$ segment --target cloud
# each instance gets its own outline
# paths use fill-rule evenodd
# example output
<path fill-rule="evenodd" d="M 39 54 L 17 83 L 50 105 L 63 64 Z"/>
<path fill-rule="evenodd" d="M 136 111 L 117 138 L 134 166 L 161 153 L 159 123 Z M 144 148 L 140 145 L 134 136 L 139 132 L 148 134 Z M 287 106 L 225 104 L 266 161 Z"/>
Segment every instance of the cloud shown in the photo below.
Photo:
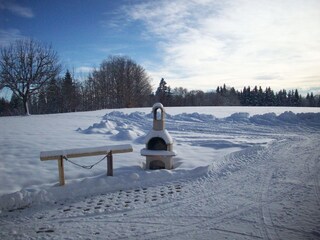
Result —
<path fill-rule="evenodd" d="M 192 0 L 188 1 L 178 0 L 163 0 L 161 1 L 148 1 L 132 6 L 126 10 L 128 15 L 133 21 L 143 22 L 146 31 L 140 34 L 152 36 L 157 43 L 158 50 L 161 54 L 162 62 L 154 65 L 150 64 L 147 69 L 157 79 L 164 77 L 171 86 L 186 86 L 191 89 L 208 89 L 224 83 L 239 88 L 249 85 L 255 85 L 270 86 L 276 89 L 287 88 L 304 88 L 304 78 L 311 75 L 320 76 L 320 1 L 314 0 L 285 0 L 281 1 L 273 0 L 250 1 L 246 0 L 232 0 L 228 1 L 208 0 Z M 308 82 L 310 88 L 315 88 L 319 86 L 319 79 Z M 273 76 L 267 79 L 262 79 L 261 76 Z"/>
<path fill-rule="evenodd" d="M 9 45 L 16 40 L 23 38 L 20 31 L 18 29 L 14 29 L 2 30 L 0 28 L 0 47 L 4 47 Z"/>
<path fill-rule="evenodd" d="M 31 9 L 27 7 L 21 6 L 20 4 L 16 3 L 13 1 L 0 0 L 0 9 L 8 10 L 13 13 L 19 16 L 27 18 L 32 18 L 34 17 L 34 13 L 33 13 L 32 9 Z"/>
<path fill-rule="evenodd" d="M 265 81 L 277 79 L 279 78 L 279 76 L 269 75 L 262 75 L 260 76 L 256 76 L 255 79 L 258 80 Z"/>
<path fill-rule="evenodd" d="M 82 66 L 77 68 L 76 67 L 75 72 L 80 73 L 88 73 L 93 72 L 94 68 L 92 67 L 84 66 Z"/>

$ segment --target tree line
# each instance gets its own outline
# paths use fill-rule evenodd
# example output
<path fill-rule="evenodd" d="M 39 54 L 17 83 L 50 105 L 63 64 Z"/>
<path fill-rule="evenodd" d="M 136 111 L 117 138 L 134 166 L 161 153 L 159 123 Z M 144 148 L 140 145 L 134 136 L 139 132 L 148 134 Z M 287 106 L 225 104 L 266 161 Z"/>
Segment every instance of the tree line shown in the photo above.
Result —
<path fill-rule="evenodd" d="M 141 107 L 148 106 L 150 96 L 152 95 L 152 88 L 149 78 L 144 69 L 128 57 L 123 57 L 111 56 L 101 64 L 100 68 L 93 70 L 86 80 L 81 82 L 74 78 L 68 69 L 63 77 L 57 77 L 51 79 L 40 87 L 37 93 L 31 95 L 28 104 L 28 108 L 32 114 L 64 113 L 69 112 L 97 110 L 108 108 L 120 108 Z M 0 101 L 0 115 L 20 115 L 26 113 L 22 99 L 17 95 L 13 93 L 10 102 L 3 98 Z"/>
<path fill-rule="evenodd" d="M 60 74 L 62 68 L 56 53 L 51 47 L 32 40 L 19 40 L 7 47 L 0 48 L 0 89 L 9 88 L 13 93 L 11 99 L 0 98 L 0 116 L 7 115 L 62 113 L 66 112 L 85 111 L 112 108 L 150 107 L 156 101 L 160 101 L 166 106 L 301 106 L 320 107 L 320 97 L 308 93 L 307 97 L 302 97 L 297 90 L 282 90 L 275 92 L 269 87 L 265 89 L 255 86 L 254 88 L 246 87 L 239 91 L 233 87 L 219 86 L 214 91 L 188 90 L 182 87 L 177 87 L 173 89 L 162 78 L 156 91 L 152 92 L 151 80 L 144 68 L 127 56 L 111 56 L 104 60 L 97 69 L 94 69 L 84 81 L 78 81 L 68 69 L 61 78 Z"/>
<path fill-rule="evenodd" d="M 209 91 L 205 92 L 201 90 L 195 90 L 189 91 L 185 88 L 179 87 L 172 89 L 168 86 L 164 79 L 161 79 L 159 86 L 157 89 L 156 94 L 157 99 L 168 106 L 280 106 L 303 107 L 320 107 L 320 96 L 314 96 L 312 92 L 308 93 L 306 97 L 302 97 L 299 93 L 297 89 L 288 91 L 284 89 L 277 92 L 273 91 L 269 86 L 263 90 L 261 86 L 251 88 L 250 86 L 246 87 L 239 91 L 232 87 L 227 87 L 224 83 L 223 86 L 218 86 L 215 91 Z"/>

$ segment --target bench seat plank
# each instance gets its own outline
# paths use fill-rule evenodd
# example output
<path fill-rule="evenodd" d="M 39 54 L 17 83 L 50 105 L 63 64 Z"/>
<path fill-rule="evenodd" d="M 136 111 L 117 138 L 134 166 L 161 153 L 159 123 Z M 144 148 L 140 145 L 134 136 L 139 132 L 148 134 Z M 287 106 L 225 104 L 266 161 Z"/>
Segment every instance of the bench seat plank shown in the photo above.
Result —
<path fill-rule="evenodd" d="M 84 148 L 68 149 L 62 150 L 42 151 L 40 154 L 40 160 L 44 161 L 49 160 L 58 160 L 61 156 L 65 156 L 68 158 L 86 157 L 88 156 L 107 155 L 111 150 L 113 154 L 131 152 L 134 150 L 130 144 L 123 144 L 121 145 L 113 145 L 96 147 Z"/>

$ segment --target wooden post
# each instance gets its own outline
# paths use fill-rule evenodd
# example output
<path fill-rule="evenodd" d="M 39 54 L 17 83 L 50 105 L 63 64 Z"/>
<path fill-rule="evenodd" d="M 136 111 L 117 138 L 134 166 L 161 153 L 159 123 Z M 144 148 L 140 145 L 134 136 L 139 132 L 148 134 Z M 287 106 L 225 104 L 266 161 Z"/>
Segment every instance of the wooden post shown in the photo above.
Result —
<path fill-rule="evenodd" d="M 60 186 L 61 186 L 65 185 L 64 170 L 63 156 L 60 156 L 58 160 L 58 164 L 59 176 L 59 180 Z"/>
<path fill-rule="evenodd" d="M 113 160 L 112 151 L 110 151 L 107 155 L 107 176 L 113 176 Z"/>

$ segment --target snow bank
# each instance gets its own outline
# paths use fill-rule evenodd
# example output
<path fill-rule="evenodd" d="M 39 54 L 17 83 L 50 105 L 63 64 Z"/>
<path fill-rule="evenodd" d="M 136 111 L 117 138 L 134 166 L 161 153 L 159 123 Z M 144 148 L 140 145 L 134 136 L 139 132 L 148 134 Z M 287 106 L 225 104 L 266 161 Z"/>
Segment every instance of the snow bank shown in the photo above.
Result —
<path fill-rule="evenodd" d="M 263 125 L 275 126 L 291 124 L 298 125 L 316 126 L 320 126 L 320 113 L 300 113 L 296 114 L 290 111 L 287 111 L 277 116 L 275 113 L 269 113 L 261 115 L 255 115 L 252 117 L 250 117 L 250 122 Z"/>
<path fill-rule="evenodd" d="M 167 119 L 178 121 L 199 122 L 203 122 L 212 121 L 216 119 L 213 115 L 206 114 L 192 113 L 181 113 L 183 114 L 171 115 L 167 114 Z"/>

